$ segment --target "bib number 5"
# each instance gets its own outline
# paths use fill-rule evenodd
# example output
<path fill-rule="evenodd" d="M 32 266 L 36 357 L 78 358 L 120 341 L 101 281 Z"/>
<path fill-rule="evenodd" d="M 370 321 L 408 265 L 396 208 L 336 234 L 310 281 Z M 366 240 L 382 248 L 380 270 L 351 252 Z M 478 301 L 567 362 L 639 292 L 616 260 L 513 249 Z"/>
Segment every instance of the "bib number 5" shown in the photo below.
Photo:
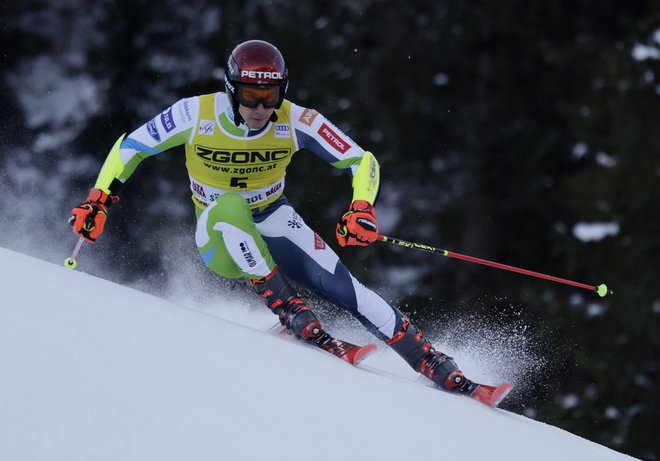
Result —
<path fill-rule="evenodd" d="M 248 177 L 232 177 L 230 181 L 230 186 L 232 187 L 243 188 L 247 188 L 247 184 L 246 179 L 247 181 Z"/>

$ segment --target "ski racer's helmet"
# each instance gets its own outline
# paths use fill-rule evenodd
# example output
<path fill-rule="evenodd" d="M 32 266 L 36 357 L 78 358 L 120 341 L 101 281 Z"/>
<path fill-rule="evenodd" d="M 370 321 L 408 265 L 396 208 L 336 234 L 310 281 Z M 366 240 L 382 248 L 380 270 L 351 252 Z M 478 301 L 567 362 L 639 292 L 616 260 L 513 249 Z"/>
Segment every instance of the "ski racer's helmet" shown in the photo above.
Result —
<path fill-rule="evenodd" d="M 288 86 L 288 71 L 283 56 L 277 48 L 268 42 L 257 40 L 250 40 L 237 45 L 229 56 L 225 73 L 225 83 L 226 93 L 234 113 L 234 122 L 238 125 L 243 121 L 238 112 L 239 104 L 252 108 L 262 104 L 267 108 L 279 109 L 285 96 Z"/>

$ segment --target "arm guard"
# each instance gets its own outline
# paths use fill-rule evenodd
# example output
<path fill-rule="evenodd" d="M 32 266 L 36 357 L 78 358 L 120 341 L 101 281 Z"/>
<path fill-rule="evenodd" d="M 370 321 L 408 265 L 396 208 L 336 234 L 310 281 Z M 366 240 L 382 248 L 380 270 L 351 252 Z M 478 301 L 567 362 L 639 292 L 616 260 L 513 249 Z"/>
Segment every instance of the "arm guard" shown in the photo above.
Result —
<path fill-rule="evenodd" d="M 378 196 L 380 179 L 380 167 L 372 152 L 366 151 L 354 175 L 352 183 L 353 191 L 353 201 L 360 200 L 366 201 L 373 206 Z"/>
<path fill-rule="evenodd" d="M 124 133 L 115 143 L 109 153 L 101 169 L 95 185 L 94 187 L 101 190 L 110 195 L 115 195 L 118 193 L 117 188 L 121 183 L 118 178 L 124 169 L 124 164 L 120 156 L 120 147 L 125 135 Z"/>

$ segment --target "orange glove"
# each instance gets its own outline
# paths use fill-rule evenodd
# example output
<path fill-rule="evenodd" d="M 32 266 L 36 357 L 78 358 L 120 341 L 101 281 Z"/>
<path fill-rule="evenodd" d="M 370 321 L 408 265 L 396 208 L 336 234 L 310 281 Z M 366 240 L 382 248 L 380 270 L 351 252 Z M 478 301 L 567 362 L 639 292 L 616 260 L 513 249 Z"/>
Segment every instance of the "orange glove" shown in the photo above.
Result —
<path fill-rule="evenodd" d="M 336 234 L 339 244 L 343 247 L 347 245 L 353 245 L 366 246 L 376 240 L 378 236 L 378 223 L 375 217 L 375 208 L 365 200 L 356 200 L 350 206 L 349 211 L 342 216 L 337 225 L 336 230 Z"/>
<path fill-rule="evenodd" d="M 96 239 L 103 232 L 109 205 L 119 201 L 119 197 L 114 195 L 109 195 L 100 189 L 92 188 L 87 198 L 82 204 L 72 210 L 69 222 L 74 233 L 81 236 L 91 243 L 95 243 Z"/>

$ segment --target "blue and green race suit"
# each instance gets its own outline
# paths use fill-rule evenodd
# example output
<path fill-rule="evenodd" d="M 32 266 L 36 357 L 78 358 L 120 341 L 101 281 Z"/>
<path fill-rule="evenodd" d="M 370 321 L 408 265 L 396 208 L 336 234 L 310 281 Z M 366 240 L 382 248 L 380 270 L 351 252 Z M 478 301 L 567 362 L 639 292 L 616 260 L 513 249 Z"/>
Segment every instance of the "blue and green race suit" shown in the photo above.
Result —
<path fill-rule="evenodd" d="M 233 110 L 225 93 L 219 92 L 180 100 L 115 144 L 102 167 L 95 186 L 109 193 L 117 182 L 125 182 L 144 159 L 181 145 L 185 147 L 185 160 L 197 217 L 196 244 L 206 265 L 217 274 L 230 278 L 244 277 L 255 279 L 269 274 L 276 265 L 289 280 L 348 310 L 379 338 L 388 340 L 402 325 L 401 313 L 355 279 L 328 244 L 306 225 L 284 196 L 286 169 L 295 153 L 304 149 L 313 153 L 331 165 L 351 174 L 354 200 L 365 200 L 373 205 L 379 190 L 379 166 L 376 159 L 315 110 L 302 107 L 285 100 L 276 112 L 276 121 L 269 121 L 261 130 L 251 130 L 243 123 L 236 125 L 233 119 Z"/>

